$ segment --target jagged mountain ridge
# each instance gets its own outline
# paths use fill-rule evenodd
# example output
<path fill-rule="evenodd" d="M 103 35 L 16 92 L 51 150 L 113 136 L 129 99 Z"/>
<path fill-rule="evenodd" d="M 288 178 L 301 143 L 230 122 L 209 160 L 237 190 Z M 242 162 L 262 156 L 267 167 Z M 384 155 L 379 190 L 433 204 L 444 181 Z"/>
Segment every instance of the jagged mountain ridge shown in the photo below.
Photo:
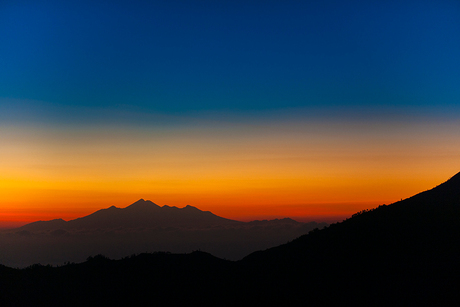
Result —
<path fill-rule="evenodd" d="M 31 231 L 61 229 L 67 230 L 72 229 L 122 228 L 131 228 L 170 227 L 205 227 L 240 224 L 241 222 L 220 217 L 208 211 L 202 211 L 197 208 L 188 205 L 183 208 L 171 207 L 166 205 L 161 207 L 148 200 L 141 199 L 125 208 L 119 208 L 112 206 L 106 209 L 99 210 L 89 215 L 66 222 L 61 219 L 34 222 L 20 227 L 21 230 L 27 230 Z"/>

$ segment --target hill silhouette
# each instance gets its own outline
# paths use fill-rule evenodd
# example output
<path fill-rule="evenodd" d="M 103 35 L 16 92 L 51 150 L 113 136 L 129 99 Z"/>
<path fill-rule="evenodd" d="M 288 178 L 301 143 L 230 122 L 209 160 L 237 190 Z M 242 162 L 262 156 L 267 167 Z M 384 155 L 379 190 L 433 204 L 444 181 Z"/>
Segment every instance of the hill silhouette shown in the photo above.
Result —
<path fill-rule="evenodd" d="M 460 272 L 458 243 L 460 243 L 460 172 L 446 182 L 434 188 L 393 204 L 359 212 L 341 223 L 333 224 L 322 230 L 313 231 L 289 243 L 247 256 L 241 261 L 260 274 L 269 267 L 271 276 L 267 280 L 285 280 L 283 287 L 287 293 L 297 293 L 303 283 L 298 283 L 289 278 L 298 272 L 304 272 L 319 278 L 318 283 L 309 285 L 316 296 L 323 296 L 329 302 L 355 303 L 359 302 L 372 305 L 389 305 L 397 301 L 401 304 L 412 304 L 416 302 L 430 303 L 436 305 L 453 301 L 459 302 L 460 297 L 457 290 L 460 285 L 458 278 Z M 335 289 L 332 293 L 328 289 Z"/>
<path fill-rule="evenodd" d="M 37 263 L 59 265 L 69 261 L 82 262 L 90 255 L 101 254 L 118 259 L 127 255 L 146 252 L 167 251 L 178 253 L 187 253 L 197 250 L 205 250 L 225 259 L 237 260 L 254 251 L 275 246 L 293 239 L 317 227 L 322 227 L 328 224 L 312 222 L 301 223 L 288 218 L 282 219 L 246 222 L 235 221 L 218 216 L 208 211 L 203 211 L 191 206 L 181 208 L 165 206 L 161 207 L 148 200 L 141 199 L 125 208 L 111 207 L 97 211 L 87 216 L 68 221 L 60 219 L 34 222 L 13 230 L 0 232 L 0 263 L 15 267 L 24 267 Z"/>
<path fill-rule="evenodd" d="M 148 200 L 141 199 L 125 208 L 119 208 L 112 206 L 106 209 L 99 210 L 87 216 L 79 218 L 66 222 L 61 219 L 49 221 L 40 221 L 28 224 L 20 227 L 21 230 L 36 231 L 56 229 L 62 229 L 66 230 L 75 229 L 121 228 L 137 228 L 142 227 L 146 228 L 153 227 L 207 227 L 219 225 L 224 225 L 237 224 L 241 222 L 220 217 L 208 211 L 202 211 L 194 207 L 188 205 L 183 208 L 171 207 L 166 205 L 161 207 Z"/>
<path fill-rule="evenodd" d="M 120 306 L 129 303 L 144 305 L 159 304 L 179 304 L 232 306 L 243 303 L 274 306 L 287 305 L 327 306 L 335 305 L 360 306 L 458 306 L 460 302 L 459 287 L 460 265 L 459 261 L 460 223 L 460 173 L 446 182 L 434 188 L 393 204 L 359 212 L 343 222 L 334 224 L 321 230 L 317 229 L 290 242 L 267 250 L 253 253 L 239 261 L 222 260 L 203 252 L 196 252 L 188 254 L 171 254 L 165 253 L 143 254 L 118 260 L 111 260 L 99 255 L 79 264 L 70 264 L 60 267 L 35 266 L 22 270 L 0 267 L 0 298 L 2 305 L 25 305 L 29 303 L 55 305 L 80 305 L 89 301 L 95 304 L 111 304 Z"/>

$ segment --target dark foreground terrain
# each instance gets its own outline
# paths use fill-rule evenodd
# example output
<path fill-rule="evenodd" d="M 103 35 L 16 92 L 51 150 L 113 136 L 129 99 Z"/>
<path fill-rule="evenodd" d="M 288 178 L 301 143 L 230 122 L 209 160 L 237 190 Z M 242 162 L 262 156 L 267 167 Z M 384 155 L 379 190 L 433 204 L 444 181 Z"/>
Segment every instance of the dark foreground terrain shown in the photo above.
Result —
<path fill-rule="evenodd" d="M 199 251 L 188 254 L 157 253 L 136 255 L 119 260 L 111 260 L 101 256 L 90 257 L 86 262 L 55 267 L 37 265 L 21 270 L 0 266 L 0 306 L 125 306 L 203 305 L 226 306 L 246 304 L 281 306 L 335 306 L 460 306 L 460 173 L 433 189 L 396 203 L 356 214 L 351 218 L 321 230 L 316 230 L 284 245 L 251 254 L 240 261 L 223 260 Z"/>

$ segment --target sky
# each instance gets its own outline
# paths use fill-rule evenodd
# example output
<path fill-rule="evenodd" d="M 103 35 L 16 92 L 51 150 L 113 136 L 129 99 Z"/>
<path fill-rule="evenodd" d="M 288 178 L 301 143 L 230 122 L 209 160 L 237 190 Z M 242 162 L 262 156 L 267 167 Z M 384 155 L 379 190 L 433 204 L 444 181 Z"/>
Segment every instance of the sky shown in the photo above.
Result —
<path fill-rule="evenodd" d="M 148 1 L 7 1 L 0 2 L 0 227 L 56 218 L 73 219 L 110 206 L 125 207 L 143 197 L 161 205 L 194 206 L 221 216 L 241 220 L 286 217 L 302 220 L 340 220 L 358 211 L 394 202 L 438 185 L 460 171 L 460 2 L 453 1 Z"/>

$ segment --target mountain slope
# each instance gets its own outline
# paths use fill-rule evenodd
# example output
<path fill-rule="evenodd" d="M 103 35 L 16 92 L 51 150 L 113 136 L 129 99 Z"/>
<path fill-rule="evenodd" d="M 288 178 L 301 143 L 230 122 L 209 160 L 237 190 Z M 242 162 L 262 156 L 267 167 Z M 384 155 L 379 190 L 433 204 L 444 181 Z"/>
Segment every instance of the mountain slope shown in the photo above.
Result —
<path fill-rule="evenodd" d="M 320 231 L 314 231 L 297 239 L 290 243 L 248 256 L 244 261 L 252 261 L 262 257 L 268 261 L 271 255 L 282 254 L 286 257 L 291 256 L 286 252 L 292 249 L 309 251 L 308 245 L 318 241 L 319 236 L 340 246 L 347 245 L 357 248 L 361 246 L 379 246 L 383 249 L 385 245 L 392 246 L 400 244 L 401 249 L 409 251 L 412 245 L 403 244 L 403 240 L 411 238 L 411 242 L 418 243 L 424 242 L 439 245 L 445 240 L 449 241 L 455 239 L 458 235 L 460 216 L 460 172 L 446 182 L 430 190 L 422 192 L 407 199 L 388 205 L 383 205 L 371 210 L 366 210 L 355 214 L 350 218 L 340 223 L 333 224 Z M 317 244 L 328 245 L 325 241 Z M 450 243 L 443 246 L 449 247 Z"/>
<path fill-rule="evenodd" d="M 393 204 L 358 213 L 341 223 L 333 224 L 326 229 L 313 231 L 289 243 L 260 252 L 256 252 L 244 258 L 241 262 L 252 269 L 254 276 L 269 271 L 268 280 L 281 280 L 286 281 L 280 287 L 295 297 L 303 287 L 308 285 L 317 298 L 323 296 L 332 302 L 354 302 L 359 301 L 375 305 L 387 305 L 383 302 L 430 302 L 437 305 L 441 302 L 460 301 L 458 293 L 460 268 L 459 262 L 460 224 L 460 172 L 446 182 L 434 188 Z M 318 283 L 298 283 L 289 278 L 301 272 L 317 278 Z M 334 293 L 328 293 L 328 289 L 334 289 Z"/>

